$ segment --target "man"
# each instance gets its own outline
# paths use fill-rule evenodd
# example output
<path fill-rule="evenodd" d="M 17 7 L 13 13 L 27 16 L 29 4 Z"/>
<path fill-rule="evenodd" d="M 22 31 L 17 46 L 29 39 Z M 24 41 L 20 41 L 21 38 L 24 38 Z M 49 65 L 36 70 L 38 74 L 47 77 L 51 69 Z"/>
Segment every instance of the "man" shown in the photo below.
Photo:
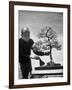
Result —
<path fill-rule="evenodd" d="M 32 69 L 30 57 L 31 51 L 32 46 L 34 42 L 33 41 L 30 37 L 30 33 L 29 28 L 23 28 L 21 31 L 21 38 L 19 40 L 19 60 L 22 73 L 22 75 L 24 79 L 28 79 L 28 76 Z"/>
<path fill-rule="evenodd" d="M 40 56 L 46 55 L 46 53 L 43 52 L 41 51 L 37 51 L 37 50 L 36 48 L 35 45 L 33 46 L 34 42 L 30 37 L 30 31 L 29 31 L 29 28 L 24 28 L 21 30 L 21 38 L 19 39 L 19 62 L 20 62 L 21 72 L 22 72 L 22 75 L 24 79 L 28 79 L 28 75 L 29 75 L 29 73 L 31 73 L 32 70 L 32 66 L 31 65 L 30 55 L 31 55 L 31 48 L 36 55 L 40 55 Z M 40 60 L 41 63 L 40 65 L 43 65 L 45 63 L 41 61 L 41 59 L 37 56 L 34 57 L 34 59 Z M 33 46 L 33 47 L 32 47 Z M 48 54 L 48 53 L 47 54 Z"/>

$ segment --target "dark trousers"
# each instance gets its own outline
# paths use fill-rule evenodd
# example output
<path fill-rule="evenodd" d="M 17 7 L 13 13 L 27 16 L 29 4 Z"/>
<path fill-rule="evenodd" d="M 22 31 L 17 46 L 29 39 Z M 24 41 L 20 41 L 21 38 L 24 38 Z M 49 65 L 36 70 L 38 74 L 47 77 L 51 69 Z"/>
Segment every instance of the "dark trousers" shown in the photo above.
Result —
<path fill-rule="evenodd" d="M 32 63 L 20 63 L 21 70 L 23 79 L 28 79 L 29 71 L 30 73 L 32 69 L 31 64 Z"/>

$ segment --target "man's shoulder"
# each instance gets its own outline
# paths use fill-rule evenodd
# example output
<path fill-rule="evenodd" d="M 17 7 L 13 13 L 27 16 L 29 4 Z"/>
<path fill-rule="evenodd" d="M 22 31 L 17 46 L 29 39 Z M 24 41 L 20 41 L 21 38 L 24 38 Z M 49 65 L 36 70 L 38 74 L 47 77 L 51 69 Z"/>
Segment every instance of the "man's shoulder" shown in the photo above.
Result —
<path fill-rule="evenodd" d="M 33 45 L 34 41 L 30 38 L 29 42 L 30 42 L 31 45 Z"/>
<path fill-rule="evenodd" d="M 34 40 L 30 38 L 30 41 L 32 41 Z"/>
<path fill-rule="evenodd" d="M 29 38 L 31 39 L 29 41 L 33 43 L 34 42 L 33 39 Z"/>
<path fill-rule="evenodd" d="M 22 40 L 22 38 L 19 38 L 19 40 Z"/>
<path fill-rule="evenodd" d="M 19 42 L 22 43 L 23 41 L 23 39 L 21 38 L 19 38 Z"/>

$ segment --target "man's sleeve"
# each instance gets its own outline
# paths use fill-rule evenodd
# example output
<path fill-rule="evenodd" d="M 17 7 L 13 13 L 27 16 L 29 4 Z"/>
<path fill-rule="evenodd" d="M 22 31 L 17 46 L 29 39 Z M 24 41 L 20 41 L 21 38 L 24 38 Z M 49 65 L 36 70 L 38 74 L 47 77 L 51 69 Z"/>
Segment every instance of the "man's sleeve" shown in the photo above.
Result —
<path fill-rule="evenodd" d="M 25 56 L 26 57 L 23 52 L 23 42 L 19 40 L 19 59 L 21 60 L 25 60 Z"/>
<path fill-rule="evenodd" d="M 31 49 L 33 46 L 34 42 L 31 38 Z"/>
<path fill-rule="evenodd" d="M 22 57 L 23 55 L 23 45 L 20 39 L 19 42 L 19 57 Z"/>

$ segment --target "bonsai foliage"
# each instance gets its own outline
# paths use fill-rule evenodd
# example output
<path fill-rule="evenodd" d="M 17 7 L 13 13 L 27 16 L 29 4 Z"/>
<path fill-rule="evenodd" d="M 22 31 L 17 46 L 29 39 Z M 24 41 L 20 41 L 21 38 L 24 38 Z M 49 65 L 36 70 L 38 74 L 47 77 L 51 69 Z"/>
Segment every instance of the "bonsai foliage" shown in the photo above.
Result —
<path fill-rule="evenodd" d="M 41 55 L 50 55 L 50 59 L 52 63 L 53 58 L 52 57 L 52 49 L 55 48 L 58 50 L 61 50 L 61 46 L 58 41 L 57 38 L 56 32 L 50 27 L 48 28 L 47 26 L 42 29 L 41 30 L 39 34 L 38 33 L 39 41 L 36 42 L 34 46 L 35 47 L 35 51 L 39 52 L 39 56 L 41 52 L 42 54 L 43 52 L 45 53 Z"/>

